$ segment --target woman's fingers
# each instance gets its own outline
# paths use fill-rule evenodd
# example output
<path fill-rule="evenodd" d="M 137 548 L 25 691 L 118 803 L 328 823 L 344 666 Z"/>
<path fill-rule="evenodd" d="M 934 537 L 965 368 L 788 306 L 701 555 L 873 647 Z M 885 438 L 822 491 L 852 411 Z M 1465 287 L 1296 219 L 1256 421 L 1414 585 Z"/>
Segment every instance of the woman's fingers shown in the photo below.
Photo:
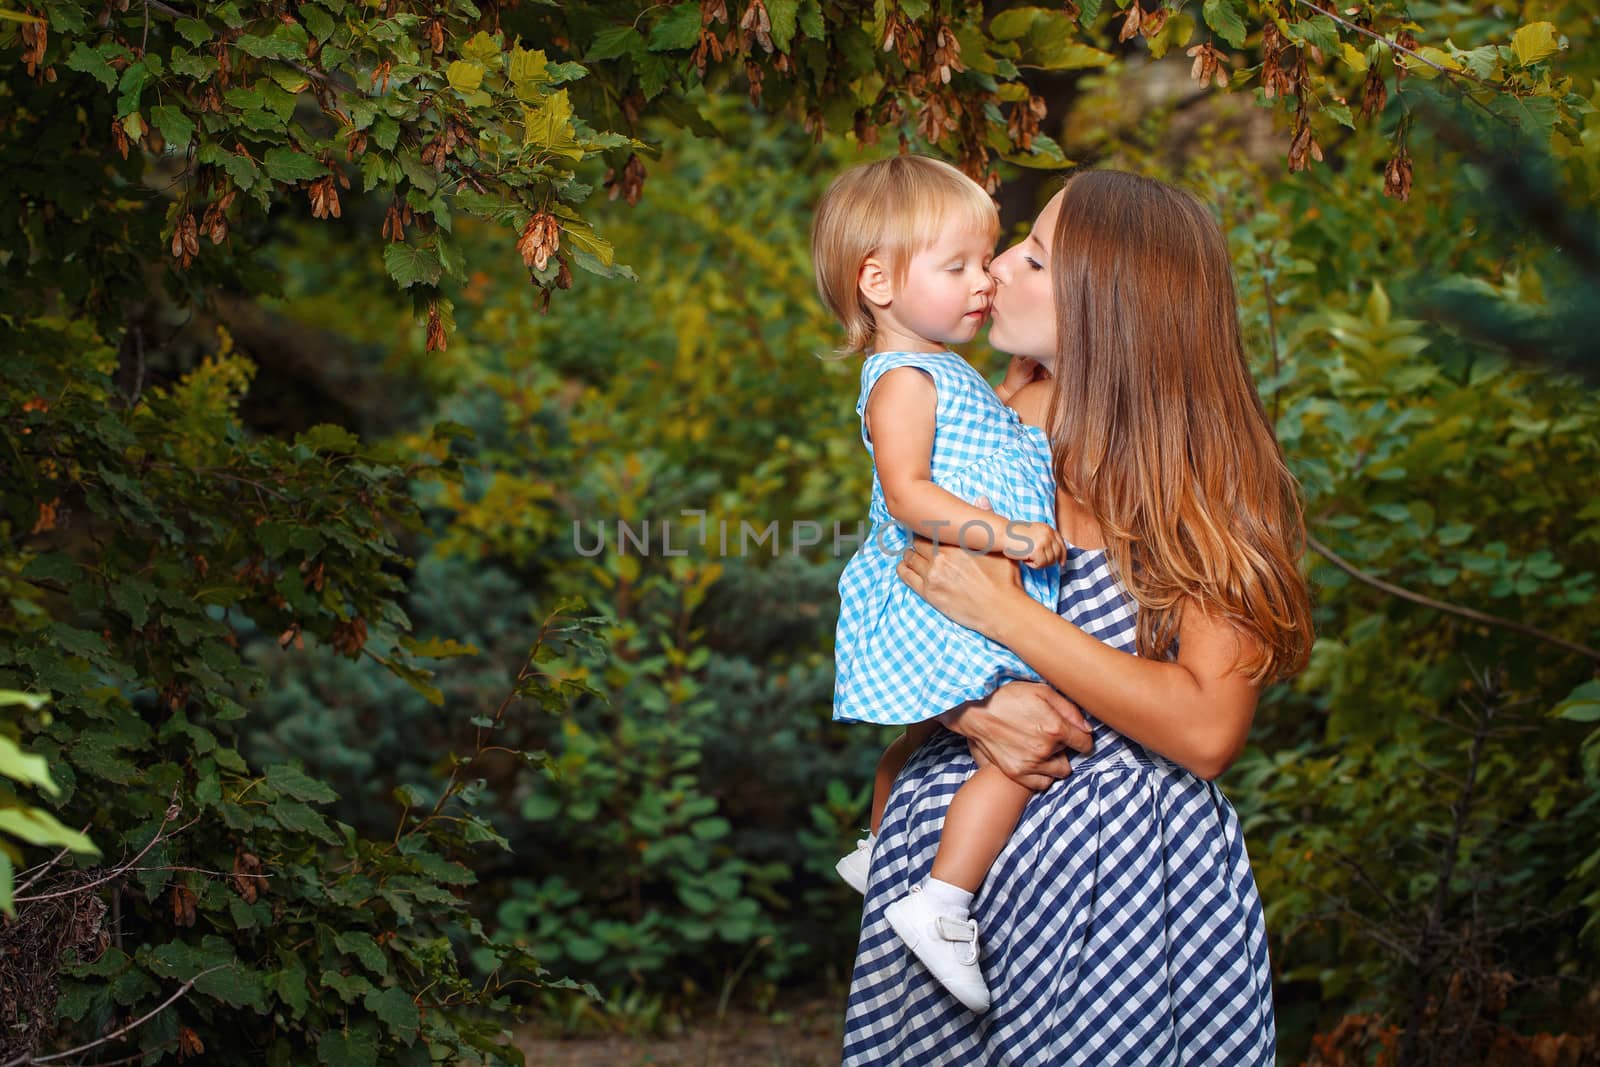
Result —
<path fill-rule="evenodd" d="M 1056 716 L 1060 727 L 1055 736 L 1061 745 L 1085 753 L 1092 749 L 1092 735 L 1090 727 L 1077 705 L 1052 688 L 1043 687 L 1040 692 L 1040 698 L 1052 714 Z"/>

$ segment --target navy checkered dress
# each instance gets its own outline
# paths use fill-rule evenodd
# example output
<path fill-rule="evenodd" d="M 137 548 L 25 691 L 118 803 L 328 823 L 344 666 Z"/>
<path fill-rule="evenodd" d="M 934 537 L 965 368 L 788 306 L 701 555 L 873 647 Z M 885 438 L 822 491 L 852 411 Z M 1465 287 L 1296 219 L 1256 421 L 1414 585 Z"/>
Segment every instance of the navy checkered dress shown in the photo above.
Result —
<path fill-rule="evenodd" d="M 1261 1067 L 1274 1063 L 1275 1034 L 1263 912 L 1234 809 L 1216 787 L 1120 735 L 1085 711 L 1093 727 L 1094 752 L 1075 759 L 1072 773 L 1032 799 L 973 902 L 980 929 L 981 966 L 994 1004 L 982 1017 L 967 1012 L 909 952 L 885 919 L 885 907 L 929 874 L 949 801 L 974 768 L 963 738 L 941 730 L 915 753 L 896 781 L 876 843 L 847 1010 L 843 1055 L 846 1067 L 1145 1067 Z M 1125 652 L 1135 647 L 1135 608 L 1112 577 L 1103 551 L 1070 548 L 1062 569 L 1060 613 L 1091 635 Z"/>
<path fill-rule="evenodd" d="M 841 605 L 836 634 L 836 677 L 833 711 L 835 720 L 896 724 L 920 722 L 967 701 L 985 697 L 1006 680 L 1038 680 L 1038 675 L 1006 648 L 946 618 L 899 579 L 895 571 L 910 537 L 887 510 L 881 484 L 875 471 L 869 514 L 871 530 L 843 571 L 839 583 Z M 936 353 L 877 352 L 864 360 L 857 412 L 863 416 L 862 435 L 870 455 L 873 447 L 863 418 L 869 393 L 884 373 L 896 367 L 913 366 L 931 376 L 937 392 L 935 433 L 929 469 L 933 482 L 969 504 L 986 495 L 996 515 L 1010 521 L 1055 524 L 1055 497 L 1048 437 L 1043 429 L 1025 424 L 960 355 L 948 351 Z M 1022 566 L 1023 589 L 1040 603 L 1055 604 L 1059 588 L 1059 565 L 1036 569 Z M 952 528 L 942 540 L 954 544 L 959 530 Z"/>

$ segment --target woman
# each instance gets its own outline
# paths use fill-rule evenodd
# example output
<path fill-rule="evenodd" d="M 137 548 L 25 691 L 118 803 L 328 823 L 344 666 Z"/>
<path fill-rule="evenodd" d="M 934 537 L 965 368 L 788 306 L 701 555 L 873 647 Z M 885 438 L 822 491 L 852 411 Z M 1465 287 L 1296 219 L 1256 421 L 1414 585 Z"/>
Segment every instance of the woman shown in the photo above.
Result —
<path fill-rule="evenodd" d="M 1212 782 L 1243 749 L 1261 686 L 1302 668 L 1311 642 L 1309 600 L 1298 567 L 1304 528 L 1297 494 L 1254 388 L 1243 354 L 1227 248 L 1215 220 L 1195 197 L 1152 179 L 1092 170 L 1074 175 L 1041 213 L 1029 237 L 994 260 L 993 345 L 1053 371 L 1013 398 L 1019 413 L 1050 431 L 1060 533 L 1069 545 L 1058 615 L 1023 594 L 1014 563 L 918 542 L 899 568 L 903 579 L 943 613 L 1009 647 L 1085 714 L 1034 684 L 1012 683 L 981 703 L 954 710 L 903 770 L 882 820 L 847 1011 L 843 1061 L 850 1065 L 1272 1064 L 1276 1048 L 1262 909 L 1233 809 Z M 885 905 L 926 874 L 948 800 L 978 763 L 992 761 L 1036 794 L 973 904 L 985 937 L 980 960 L 995 1002 L 984 1017 L 966 1013 L 906 952 L 884 918 Z"/>

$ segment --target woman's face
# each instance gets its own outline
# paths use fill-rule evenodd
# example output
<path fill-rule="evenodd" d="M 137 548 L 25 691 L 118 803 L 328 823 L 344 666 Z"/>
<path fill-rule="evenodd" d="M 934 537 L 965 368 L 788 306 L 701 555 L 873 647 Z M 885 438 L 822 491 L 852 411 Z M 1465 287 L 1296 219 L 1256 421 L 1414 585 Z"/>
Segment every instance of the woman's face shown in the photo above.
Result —
<path fill-rule="evenodd" d="M 996 289 L 992 299 L 989 341 L 997 350 L 1013 355 L 1032 358 L 1053 369 L 1056 356 L 1056 320 L 1050 269 L 1052 253 L 1051 243 L 1063 194 L 1059 191 L 1038 215 L 1027 238 L 1003 252 L 990 263 L 989 271 L 996 281 Z"/>

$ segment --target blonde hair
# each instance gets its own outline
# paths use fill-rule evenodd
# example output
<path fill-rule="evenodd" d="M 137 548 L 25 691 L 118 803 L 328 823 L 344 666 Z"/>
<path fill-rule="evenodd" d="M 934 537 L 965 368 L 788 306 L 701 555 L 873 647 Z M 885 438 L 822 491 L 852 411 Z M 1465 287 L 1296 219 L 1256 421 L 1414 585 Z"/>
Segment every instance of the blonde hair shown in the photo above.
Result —
<path fill-rule="evenodd" d="M 999 235 L 998 207 L 988 193 L 972 179 L 947 163 L 917 155 L 903 155 L 851 167 L 835 178 L 819 202 L 813 222 L 811 240 L 816 281 L 822 300 L 846 330 L 846 342 L 839 352 L 847 354 L 866 350 L 876 331 L 873 314 L 858 291 L 861 264 L 874 255 L 886 261 L 896 286 L 903 284 L 911 257 L 934 243 L 940 235 L 964 224 Z"/>
<path fill-rule="evenodd" d="M 1256 683 L 1293 675 L 1307 663 L 1313 635 L 1308 589 L 1299 569 L 1306 530 L 1300 498 L 1258 394 L 1244 353 L 1228 247 L 1215 217 L 1195 195 L 1158 181 L 1117 171 L 1085 171 L 1068 178 L 1051 251 L 1058 357 L 1049 416 L 1057 483 L 1090 510 L 1102 530 L 1116 574 L 1138 603 L 1137 650 L 1141 656 L 1163 658 L 1172 651 L 1186 606 L 1226 620 L 1253 642 L 1237 668 Z"/>

